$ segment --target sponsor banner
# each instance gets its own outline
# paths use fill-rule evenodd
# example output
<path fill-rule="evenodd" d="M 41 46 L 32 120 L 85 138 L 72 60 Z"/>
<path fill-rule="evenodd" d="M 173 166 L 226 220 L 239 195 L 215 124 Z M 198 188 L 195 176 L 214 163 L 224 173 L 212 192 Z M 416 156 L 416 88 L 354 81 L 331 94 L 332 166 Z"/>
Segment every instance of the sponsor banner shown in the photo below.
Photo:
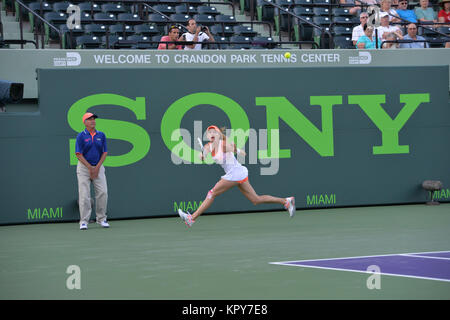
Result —
<path fill-rule="evenodd" d="M 84 128 L 81 118 L 86 111 L 98 114 L 97 129 L 105 133 L 108 140 L 108 156 L 105 163 L 108 186 L 108 215 L 109 219 L 175 215 L 178 209 L 195 211 L 225 171 L 209 157 L 200 161 L 198 139 L 207 144 L 206 128 L 210 125 L 224 126 L 229 140 L 246 152 L 246 156 L 237 158 L 248 170 L 249 181 L 257 193 L 282 197 L 295 196 L 298 209 L 324 207 L 410 203 L 425 203 L 431 196 L 421 187 L 423 180 L 441 180 L 446 188 L 450 180 L 448 138 L 450 134 L 450 109 L 448 105 L 448 67 L 361 67 L 357 68 L 341 67 L 317 68 L 244 68 L 240 69 L 202 68 L 163 68 L 152 71 L 137 68 L 121 69 L 54 68 L 38 70 L 40 94 L 38 114 L 0 117 L 0 147 L 4 152 L 0 174 L 1 186 L 0 223 L 77 220 L 79 216 L 77 202 L 78 192 L 76 176 L 75 138 Z M 256 210 L 284 210 L 279 204 L 254 205 L 235 187 L 217 198 L 208 212 L 248 212 Z M 448 201 L 448 188 L 433 195 L 440 201 Z M 426 82 L 410 82 L 418 78 L 432 79 Z M 79 60 L 69 56 L 71 63 Z"/>

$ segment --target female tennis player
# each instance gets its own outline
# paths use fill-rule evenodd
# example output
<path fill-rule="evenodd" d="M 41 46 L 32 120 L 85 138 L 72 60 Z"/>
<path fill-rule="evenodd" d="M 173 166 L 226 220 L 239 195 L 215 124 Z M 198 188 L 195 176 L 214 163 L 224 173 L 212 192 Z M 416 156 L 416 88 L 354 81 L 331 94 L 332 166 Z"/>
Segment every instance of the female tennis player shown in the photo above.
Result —
<path fill-rule="evenodd" d="M 244 151 L 239 149 L 232 143 L 228 143 L 224 133 L 224 129 L 220 130 L 217 126 L 212 125 L 207 128 L 207 138 L 211 141 L 203 147 L 203 151 L 199 156 L 203 160 L 210 151 L 213 158 L 216 163 L 221 165 L 225 172 L 225 174 L 207 194 L 205 199 L 197 210 L 192 214 L 183 212 L 181 209 L 178 209 L 178 214 L 188 227 L 191 227 L 201 214 L 209 208 L 216 197 L 233 187 L 238 186 L 239 190 L 255 205 L 263 203 L 280 203 L 289 213 L 290 217 L 293 217 L 295 213 L 295 197 L 280 198 L 269 195 L 258 195 L 251 185 L 248 179 L 248 171 L 246 167 L 241 165 L 234 156 L 234 153 L 239 154 L 246 155 Z"/>

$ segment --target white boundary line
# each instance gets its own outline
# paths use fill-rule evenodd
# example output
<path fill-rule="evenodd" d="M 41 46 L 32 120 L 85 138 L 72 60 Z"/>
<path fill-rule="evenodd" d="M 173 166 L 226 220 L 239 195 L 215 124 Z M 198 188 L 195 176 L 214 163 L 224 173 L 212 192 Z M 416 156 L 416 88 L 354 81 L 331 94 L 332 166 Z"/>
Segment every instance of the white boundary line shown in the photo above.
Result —
<path fill-rule="evenodd" d="M 306 265 L 293 264 L 277 262 L 270 262 L 270 264 L 282 265 L 291 266 L 302 267 L 320 269 L 332 270 L 341 271 L 353 272 L 369 274 L 376 274 L 392 276 L 401 277 L 412 278 L 430 280 L 449 282 L 450 282 L 450 279 L 435 278 L 427 277 L 416 276 L 399 274 L 383 273 L 384 272 L 377 273 L 366 271 L 347 269 L 338 268 L 326 267 L 322 267 Z"/>
<path fill-rule="evenodd" d="M 449 253 L 450 251 L 430 251 L 432 252 L 427 252 L 407 253 L 401 253 L 389 254 L 379 255 L 359 256 L 344 257 L 334 258 L 324 258 L 320 259 L 300 260 L 284 261 L 272 262 L 269 263 L 273 264 L 285 263 L 302 262 L 311 262 L 315 261 L 334 260 L 352 259 L 361 258 L 378 257 L 393 256 L 397 255 L 414 254 L 418 254 L 439 253 Z"/>
<path fill-rule="evenodd" d="M 416 254 L 417 255 L 409 254 L 401 254 L 400 256 L 412 257 L 421 258 L 431 259 L 446 260 L 450 260 L 450 258 L 440 257 L 427 256 Z"/>
<path fill-rule="evenodd" d="M 377 257 L 396 256 L 406 256 L 410 257 L 423 258 L 423 256 L 418 256 L 419 254 L 440 253 L 446 253 L 450 252 L 450 251 L 432 251 L 430 252 L 407 253 L 387 254 L 382 255 L 360 256 L 346 257 L 336 258 L 304 260 L 283 261 L 279 262 L 269 262 L 269 264 L 278 265 L 283 265 L 300 267 L 320 269 L 342 271 L 374 274 L 373 272 L 349 269 L 325 267 L 306 265 L 302 265 L 301 262 L 313 262 L 317 261 L 340 260 L 350 259 L 365 258 Z M 397 274 L 385 273 L 381 272 L 376 274 L 401 277 L 420 279 L 439 281 L 450 282 L 450 279 L 437 278 L 416 276 L 410 275 Z M 438 258 L 445 260 L 450 260 L 450 259 L 446 258 Z M 425 258 L 429 258 L 433 259 L 433 257 L 429 257 L 425 256 Z"/>

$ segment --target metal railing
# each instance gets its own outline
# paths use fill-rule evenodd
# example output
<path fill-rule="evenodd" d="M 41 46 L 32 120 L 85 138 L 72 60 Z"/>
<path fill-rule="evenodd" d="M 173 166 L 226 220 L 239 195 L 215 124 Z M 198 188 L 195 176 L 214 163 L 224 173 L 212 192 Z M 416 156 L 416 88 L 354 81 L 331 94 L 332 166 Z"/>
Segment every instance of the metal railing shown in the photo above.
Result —
<path fill-rule="evenodd" d="M 320 42 L 320 46 L 321 48 L 325 47 L 324 35 L 327 34 L 329 38 L 328 39 L 328 44 L 329 48 L 333 48 L 334 47 L 333 38 L 332 34 L 329 31 L 322 27 L 304 18 L 293 13 L 281 6 L 272 2 L 266 1 L 268 0 L 263 0 L 265 3 L 274 7 L 290 16 L 291 16 L 299 22 L 301 21 L 302 23 L 310 26 L 320 31 L 321 36 L 320 37 L 321 41 Z M 289 18 L 288 20 L 288 31 L 289 39 L 291 39 L 290 20 Z M 281 40 L 281 31 L 280 29 L 279 36 L 280 42 Z M 278 19 L 280 19 L 281 15 L 278 15 Z"/>
<path fill-rule="evenodd" d="M 40 30 L 41 34 L 41 48 L 44 49 L 45 45 L 44 32 L 43 28 L 44 24 L 55 31 L 59 36 L 60 48 L 63 49 L 62 40 L 62 35 L 61 31 L 48 21 L 44 19 L 41 15 L 31 9 L 20 0 L 14 0 L 19 6 L 19 21 L 20 33 L 21 47 L 23 50 L 23 45 L 25 40 L 23 38 L 23 23 L 22 10 L 24 9 L 35 17 L 41 22 L 38 25 L 36 20 L 34 20 L 34 25 L 35 45 L 38 49 L 39 45 L 39 41 L 38 30 Z M 42 8 L 41 11 L 42 13 Z"/>

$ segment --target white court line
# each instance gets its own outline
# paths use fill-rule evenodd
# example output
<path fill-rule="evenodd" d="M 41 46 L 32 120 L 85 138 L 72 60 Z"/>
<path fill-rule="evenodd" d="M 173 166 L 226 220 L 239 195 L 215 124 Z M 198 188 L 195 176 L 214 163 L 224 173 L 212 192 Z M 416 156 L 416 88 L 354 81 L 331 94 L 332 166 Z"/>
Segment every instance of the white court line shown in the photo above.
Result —
<path fill-rule="evenodd" d="M 374 272 L 358 270 L 346 269 L 338 268 L 326 267 L 322 267 L 306 265 L 293 264 L 278 262 L 270 262 L 269 264 L 283 265 L 301 267 L 312 268 L 321 269 L 332 270 L 341 271 L 354 272 L 370 274 L 375 274 Z M 428 277 L 414 276 L 410 275 L 396 274 L 386 273 L 381 272 L 376 274 L 392 276 L 399 277 L 414 278 L 419 279 L 432 280 L 439 281 L 450 282 L 450 279 L 434 278 Z"/>
<path fill-rule="evenodd" d="M 431 252 L 427 252 L 407 253 L 401 253 L 389 254 L 379 255 L 359 256 L 346 257 L 332 258 L 312 259 L 308 260 L 295 260 L 287 261 L 271 262 L 268 263 L 272 264 L 277 264 L 292 263 L 297 262 L 295 263 L 302 262 L 312 262 L 317 261 L 336 260 L 351 259 L 364 258 L 379 257 L 392 256 L 409 254 L 413 255 L 414 254 L 419 254 L 440 253 L 450 253 L 450 251 L 429 251 Z"/>
<path fill-rule="evenodd" d="M 450 260 L 450 258 L 442 257 L 425 256 L 417 254 L 413 255 L 414 254 L 400 254 L 400 256 L 412 257 L 421 258 L 431 259 L 446 260 Z"/>

